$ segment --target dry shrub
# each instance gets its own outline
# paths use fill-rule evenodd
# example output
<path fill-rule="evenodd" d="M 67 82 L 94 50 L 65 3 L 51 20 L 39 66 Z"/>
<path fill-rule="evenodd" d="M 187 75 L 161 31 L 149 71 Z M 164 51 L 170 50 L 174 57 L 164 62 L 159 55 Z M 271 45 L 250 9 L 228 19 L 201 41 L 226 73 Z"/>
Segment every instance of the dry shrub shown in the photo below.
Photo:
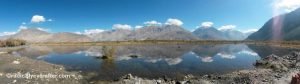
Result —
<path fill-rule="evenodd" d="M 17 39 L 9 39 L 1 41 L 0 42 L 0 47 L 12 47 L 24 45 L 26 44 L 26 41 Z"/>

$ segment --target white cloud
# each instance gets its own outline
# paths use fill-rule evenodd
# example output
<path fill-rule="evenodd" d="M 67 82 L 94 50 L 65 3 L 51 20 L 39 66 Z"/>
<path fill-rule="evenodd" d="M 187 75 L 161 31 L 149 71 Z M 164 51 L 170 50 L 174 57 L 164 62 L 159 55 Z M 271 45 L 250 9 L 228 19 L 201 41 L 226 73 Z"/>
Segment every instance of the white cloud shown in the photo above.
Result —
<path fill-rule="evenodd" d="M 236 28 L 236 25 L 223 25 L 225 26 L 221 26 L 218 30 L 231 30 Z"/>
<path fill-rule="evenodd" d="M 150 26 L 160 25 L 163 24 L 154 20 L 151 21 L 148 21 L 144 22 L 145 25 Z"/>
<path fill-rule="evenodd" d="M 168 58 L 164 60 L 169 64 L 167 65 L 176 65 L 182 62 L 182 59 L 180 58 Z"/>
<path fill-rule="evenodd" d="M 211 57 L 201 57 L 201 61 L 204 62 L 213 62 L 213 58 Z"/>
<path fill-rule="evenodd" d="M 22 31 L 20 30 L 24 30 L 28 29 L 28 27 L 23 25 L 20 25 L 18 30 L 15 32 L 2 32 L 1 31 L 0 36 L 12 35 L 17 34 L 15 33 Z M 43 31 L 49 32 L 51 30 L 49 29 L 39 27 L 35 29 L 37 29 Z M 23 24 L 23 23 L 22 22 L 22 24 Z"/>
<path fill-rule="evenodd" d="M 120 29 L 131 30 L 133 28 L 129 25 L 125 24 L 114 24 L 112 28 L 115 29 Z"/>
<path fill-rule="evenodd" d="M 73 33 L 78 34 L 84 34 L 78 31 L 77 32 L 73 32 Z"/>
<path fill-rule="evenodd" d="M 46 20 L 47 19 L 43 16 L 39 15 L 34 15 L 31 20 L 32 23 L 36 23 L 45 22 Z"/>
<path fill-rule="evenodd" d="M 51 29 L 42 28 L 38 27 L 37 29 L 43 31 L 49 32 L 50 30 Z"/>
<path fill-rule="evenodd" d="M 158 59 L 149 59 L 145 60 L 145 62 L 154 63 L 156 63 L 160 61 L 164 61 L 168 63 L 167 64 L 171 66 L 172 65 L 176 65 L 182 62 L 183 60 L 180 58 L 163 58 L 165 59 L 160 58 Z"/>
<path fill-rule="evenodd" d="M 85 32 L 78 32 L 80 31 L 74 32 L 76 34 L 89 35 L 100 33 L 105 31 L 107 30 L 99 29 L 87 29 L 85 30 L 83 31 Z"/>
<path fill-rule="evenodd" d="M 156 63 L 162 60 L 163 59 L 148 59 L 146 60 L 145 61 L 145 62 L 154 63 Z"/>
<path fill-rule="evenodd" d="M 26 23 L 27 22 L 22 22 L 22 25 L 25 25 Z"/>
<path fill-rule="evenodd" d="M 25 30 L 23 29 L 28 29 L 28 27 L 23 25 L 19 26 L 19 27 L 18 31 Z"/>
<path fill-rule="evenodd" d="M 243 50 L 237 53 L 240 54 L 247 54 L 253 56 L 258 56 L 258 54 L 252 51 L 247 50 Z"/>
<path fill-rule="evenodd" d="M 258 31 L 258 29 L 249 29 L 245 30 L 240 30 L 244 33 L 252 33 Z"/>
<path fill-rule="evenodd" d="M 201 27 L 208 28 L 213 26 L 215 24 L 212 22 L 202 22 L 201 25 Z"/>
<path fill-rule="evenodd" d="M 1 34 L 0 32 L 0 36 L 2 36 L 13 35 L 17 33 L 15 32 L 2 32 Z"/>
<path fill-rule="evenodd" d="M 224 53 L 218 53 L 217 55 L 221 57 L 221 58 L 228 59 L 235 59 L 237 57 L 235 55 Z"/>
<path fill-rule="evenodd" d="M 84 33 L 82 34 L 89 35 L 103 32 L 106 30 L 98 29 L 90 29 L 88 30 L 84 30 Z"/>
<path fill-rule="evenodd" d="M 300 0 L 274 0 L 273 7 L 275 11 L 281 11 L 281 10 L 286 12 L 290 12 L 300 7 Z"/>
<path fill-rule="evenodd" d="M 135 28 L 136 29 L 142 28 L 144 26 L 136 25 Z"/>
<path fill-rule="evenodd" d="M 23 25 L 21 25 L 20 25 L 18 30 L 16 31 L 18 32 L 2 32 L 1 31 L 0 36 L 13 35 L 22 30 L 27 29 L 28 29 L 28 27 Z M 21 23 L 23 24 L 25 22 Z"/>
<path fill-rule="evenodd" d="M 165 24 L 168 25 L 172 25 L 179 26 L 183 25 L 183 22 L 181 20 L 177 19 L 175 19 L 171 18 L 167 20 Z"/>

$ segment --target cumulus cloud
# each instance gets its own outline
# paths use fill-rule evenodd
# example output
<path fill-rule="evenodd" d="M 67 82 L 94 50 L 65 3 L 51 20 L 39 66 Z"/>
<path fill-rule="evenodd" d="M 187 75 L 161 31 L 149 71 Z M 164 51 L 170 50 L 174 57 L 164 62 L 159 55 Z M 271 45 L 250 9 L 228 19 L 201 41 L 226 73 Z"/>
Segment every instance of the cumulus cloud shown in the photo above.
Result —
<path fill-rule="evenodd" d="M 43 31 L 49 32 L 51 30 L 46 28 L 37 27 L 36 29 Z M 18 32 L 22 30 L 28 29 L 28 27 L 23 25 L 22 25 L 20 26 L 19 27 Z"/>
<path fill-rule="evenodd" d="M 228 59 L 235 59 L 237 57 L 235 55 L 224 53 L 218 53 L 217 55 L 221 57 L 221 58 Z"/>
<path fill-rule="evenodd" d="M 142 28 L 144 26 L 136 25 L 135 28 L 136 29 Z"/>
<path fill-rule="evenodd" d="M 19 27 L 18 31 L 25 30 L 23 29 L 28 29 L 28 27 L 23 25 L 19 26 Z"/>
<path fill-rule="evenodd" d="M 11 32 L 0 32 L 0 36 L 13 35 L 21 31 L 21 30 L 25 30 L 29 28 L 26 26 L 25 27 L 26 23 L 24 22 L 22 22 L 20 26 L 19 26 L 17 31 Z M 35 28 L 42 31 L 50 32 L 49 31 L 51 30 L 49 29 L 39 27 Z"/>
<path fill-rule="evenodd" d="M 90 35 L 100 33 L 106 31 L 102 29 L 87 29 L 82 32 L 75 32 L 73 33 L 77 34 Z"/>
<path fill-rule="evenodd" d="M 243 50 L 237 53 L 240 54 L 247 54 L 253 56 L 257 56 L 259 55 L 255 52 L 247 50 Z"/>
<path fill-rule="evenodd" d="M 0 36 L 2 36 L 13 35 L 17 33 L 15 32 L 2 32 L 1 34 L 0 32 Z"/>
<path fill-rule="evenodd" d="M 169 64 L 167 65 L 176 65 L 182 62 L 182 59 L 180 58 L 168 58 L 164 60 Z"/>
<path fill-rule="evenodd" d="M 1 31 L 0 36 L 13 35 L 22 30 L 27 29 L 28 29 L 27 26 L 21 25 L 20 24 L 18 31 L 16 32 L 2 32 Z M 23 23 L 22 22 L 22 24 L 23 24 Z"/>
<path fill-rule="evenodd" d="M 154 63 L 156 63 L 160 61 L 164 61 L 168 63 L 167 64 L 171 66 L 172 65 L 176 65 L 182 62 L 183 60 L 180 58 L 167 58 L 163 59 L 159 58 L 161 59 L 149 59 L 145 60 L 145 62 Z"/>
<path fill-rule="evenodd" d="M 46 20 L 47 19 L 43 16 L 39 15 L 34 15 L 31 20 L 32 23 L 36 23 L 45 22 Z"/>
<path fill-rule="evenodd" d="M 154 63 L 156 63 L 163 60 L 164 59 L 159 58 L 161 59 L 146 59 L 145 62 Z"/>
<path fill-rule="evenodd" d="M 285 11 L 286 12 L 290 12 L 300 7 L 300 0 L 274 0 L 273 6 L 274 10 L 280 11 L 281 10 Z"/>
<path fill-rule="evenodd" d="M 120 29 L 131 30 L 133 28 L 129 25 L 125 24 L 114 24 L 112 28 L 115 29 Z"/>
<path fill-rule="evenodd" d="M 212 22 L 202 22 L 201 25 L 201 27 L 208 28 L 213 26 L 215 24 Z"/>
<path fill-rule="evenodd" d="M 204 62 L 213 62 L 213 58 L 211 57 L 201 57 L 201 61 Z"/>
<path fill-rule="evenodd" d="M 84 30 L 84 33 L 83 34 L 87 35 L 99 33 L 106 31 L 102 29 L 90 29 L 88 30 Z"/>
<path fill-rule="evenodd" d="M 49 32 L 51 30 L 49 29 L 39 27 L 36 29 L 43 31 Z"/>
<path fill-rule="evenodd" d="M 236 25 L 223 25 L 225 26 L 221 26 L 218 30 L 231 30 L 236 28 Z"/>
<path fill-rule="evenodd" d="M 72 33 L 79 34 L 84 34 L 82 32 L 76 31 L 78 32 L 74 32 Z"/>
<path fill-rule="evenodd" d="M 183 25 L 183 22 L 181 20 L 177 19 L 175 19 L 171 18 L 167 20 L 165 24 L 168 25 L 172 25 L 179 26 Z"/>
<path fill-rule="evenodd" d="M 161 23 L 154 20 L 150 21 L 147 21 L 143 23 L 148 26 L 152 26 L 161 25 Z"/>
<path fill-rule="evenodd" d="M 245 30 L 240 30 L 244 33 L 252 33 L 258 31 L 258 29 L 249 29 Z"/>

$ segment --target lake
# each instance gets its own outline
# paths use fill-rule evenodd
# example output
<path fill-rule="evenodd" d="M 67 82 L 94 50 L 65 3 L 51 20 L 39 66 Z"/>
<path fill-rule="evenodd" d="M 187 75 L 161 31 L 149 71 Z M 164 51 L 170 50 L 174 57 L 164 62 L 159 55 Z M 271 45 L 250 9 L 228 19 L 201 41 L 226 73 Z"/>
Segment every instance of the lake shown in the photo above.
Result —
<path fill-rule="evenodd" d="M 169 45 L 138 45 L 116 46 L 27 46 L 23 49 L 13 52 L 14 56 L 25 56 L 34 59 L 38 60 L 42 60 L 54 64 L 61 65 L 65 67 L 67 71 L 76 71 L 80 73 L 91 81 L 96 80 L 101 80 L 106 81 L 115 80 L 129 73 L 133 75 L 145 78 L 154 79 L 165 77 L 181 80 L 185 75 L 191 74 L 195 76 L 199 76 L 207 74 L 222 74 L 239 70 L 249 69 L 253 69 L 255 68 L 253 64 L 258 60 L 264 57 L 272 54 L 283 55 L 289 53 L 291 49 L 280 48 L 276 48 L 268 46 L 262 46 L 239 44 L 228 44 L 206 45 L 177 45 L 171 44 Z"/>

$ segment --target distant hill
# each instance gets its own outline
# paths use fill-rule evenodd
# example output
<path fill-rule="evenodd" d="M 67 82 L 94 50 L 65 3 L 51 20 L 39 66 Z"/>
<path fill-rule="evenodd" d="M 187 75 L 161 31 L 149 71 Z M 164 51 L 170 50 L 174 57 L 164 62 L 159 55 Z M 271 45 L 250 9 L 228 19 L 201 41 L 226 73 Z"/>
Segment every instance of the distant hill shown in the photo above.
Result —
<path fill-rule="evenodd" d="M 233 29 L 229 29 L 219 30 L 213 27 L 200 27 L 194 31 L 193 30 L 193 34 L 200 38 L 200 39 L 209 40 L 242 40 L 246 39 L 249 35 L 253 33 L 254 32 L 250 32 L 244 33 L 240 31 Z"/>
<path fill-rule="evenodd" d="M 28 42 L 90 42 L 91 40 L 90 38 L 84 35 L 80 35 L 71 33 L 51 33 L 37 29 L 33 28 L 28 28 L 30 29 L 23 29 L 17 33 L 8 37 L 8 38 L 17 39 L 26 40 Z"/>
<path fill-rule="evenodd" d="M 84 35 L 74 34 L 76 33 L 69 33 L 65 32 L 63 33 L 57 33 L 50 35 L 52 36 L 45 41 L 50 42 L 91 42 L 92 40 L 92 39 Z"/>
<path fill-rule="evenodd" d="M 224 36 L 226 39 L 227 40 L 243 40 L 247 38 L 248 37 L 247 33 L 244 33 L 237 30 L 232 29 L 229 29 L 225 30 L 221 30 L 219 31 L 223 32 Z"/>
<path fill-rule="evenodd" d="M 264 25 L 260 30 L 255 33 L 254 33 L 247 38 L 247 40 L 300 40 L 300 18 L 300 8 L 292 12 L 285 14 L 274 17 L 264 24 Z"/>
<path fill-rule="evenodd" d="M 25 40 L 29 42 L 44 42 L 49 38 L 51 38 L 51 33 L 50 33 L 43 31 L 42 31 L 38 29 L 32 28 L 28 28 L 30 29 L 23 29 L 17 33 L 9 37 L 10 38 L 16 39 L 20 39 Z"/>
<path fill-rule="evenodd" d="M 201 27 L 199 28 L 194 31 L 193 30 L 193 34 L 200 38 L 200 39 L 207 40 L 226 40 L 226 38 L 223 33 L 223 32 L 220 31 L 213 27 Z"/>
<path fill-rule="evenodd" d="M 100 33 L 96 33 L 92 35 L 87 35 L 95 41 L 122 41 L 130 39 L 128 38 L 129 36 L 132 32 L 131 30 L 121 29 L 115 29 L 117 30 L 113 30 L 105 31 Z"/>

